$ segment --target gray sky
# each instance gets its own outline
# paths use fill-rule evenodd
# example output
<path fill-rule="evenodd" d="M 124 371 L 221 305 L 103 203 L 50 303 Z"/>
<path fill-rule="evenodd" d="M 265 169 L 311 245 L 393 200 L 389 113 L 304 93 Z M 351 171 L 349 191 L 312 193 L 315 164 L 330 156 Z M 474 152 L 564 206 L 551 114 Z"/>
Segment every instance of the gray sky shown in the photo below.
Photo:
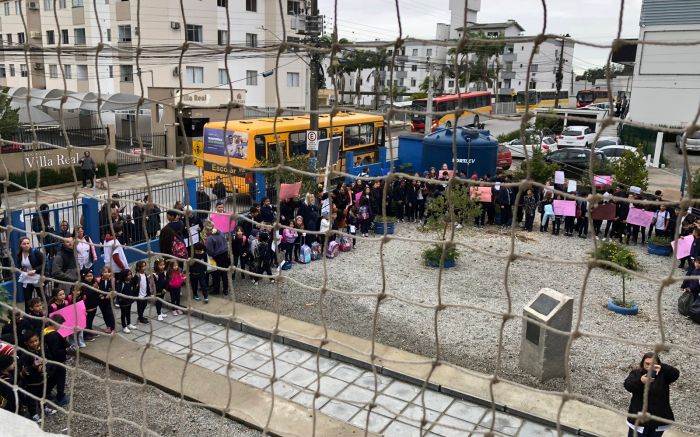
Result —
<path fill-rule="evenodd" d="M 548 10 L 548 22 L 547 33 L 563 34 L 568 32 L 572 37 L 593 43 L 610 43 L 616 36 L 620 2 L 612 0 L 548 0 L 547 4 Z M 340 36 L 353 40 L 395 39 L 399 34 L 394 0 L 338 0 L 338 27 Z M 399 0 L 404 35 L 422 38 L 435 38 L 435 23 L 441 22 L 450 23 L 449 0 Z M 524 29 L 526 35 L 535 35 L 541 31 L 543 19 L 541 0 L 483 0 L 477 22 L 499 22 L 514 18 Z M 574 70 L 579 72 L 592 67 L 601 66 L 606 62 L 608 51 L 577 45 L 574 54 Z M 622 36 L 636 38 L 639 32 L 639 19 L 642 0 L 626 0 Z M 328 26 L 333 22 L 335 0 L 319 0 L 319 9 L 327 18 Z"/>

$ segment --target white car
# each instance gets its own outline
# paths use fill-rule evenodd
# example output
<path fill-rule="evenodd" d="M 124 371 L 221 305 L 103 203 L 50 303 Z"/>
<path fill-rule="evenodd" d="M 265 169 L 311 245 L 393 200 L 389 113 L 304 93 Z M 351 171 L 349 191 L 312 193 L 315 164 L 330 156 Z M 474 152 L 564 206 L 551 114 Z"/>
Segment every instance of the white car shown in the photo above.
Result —
<path fill-rule="evenodd" d="M 557 144 L 559 148 L 572 147 L 582 147 L 587 148 L 592 143 L 595 138 L 595 133 L 588 126 L 567 126 L 558 138 Z"/>
<path fill-rule="evenodd" d="M 601 103 L 596 103 L 585 106 L 580 109 L 607 111 L 611 108 L 608 102 L 603 102 Z"/>
<path fill-rule="evenodd" d="M 538 143 L 530 144 L 524 146 L 519 138 L 510 141 L 502 144 L 509 149 L 513 158 L 518 158 L 525 159 L 525 149 L 527 149 L 528 157 L 533 157 L 533 149 L 539 147 L 545 155 L 557 150 L 557 145 L 555 140 L 549 137 L 547 137 Z"/>
<path fill-rule="evenodd" d="M 621 139 L 619 137 L 607 136 L 601 136 L 596 143 L 595 147 L 598 149 L 606 146 L 615 145 L 621 145 L 622 143 Z"/>
<path fill-rule="evenodd" d="M 601 153 L 606 157 L 609 162 L 614 162 L 618 160 L 627 152 L 638 153 L 637 149 L 635 147 L 624 145 L 609 145 L 597 149 L 597 151 Z"/>

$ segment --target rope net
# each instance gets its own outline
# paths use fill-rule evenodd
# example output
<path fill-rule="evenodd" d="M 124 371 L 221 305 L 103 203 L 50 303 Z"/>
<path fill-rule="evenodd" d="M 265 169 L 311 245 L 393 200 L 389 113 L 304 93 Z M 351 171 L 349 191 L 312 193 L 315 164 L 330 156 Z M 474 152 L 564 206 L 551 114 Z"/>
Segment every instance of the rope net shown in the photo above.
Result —
<path fill-rule="evenodd" d="M 613 402 L 611 398 L 600 399 L 584 393 L 569 367 L 579 354 L 594 362 L 600 355 L 598 348 L 624 347 L 638 352 L 624 363 L 604 361 L 605 368 L 590 371 L 594 379 L 597 373 L 636 363 L 637 357 L 648 351 L 669 352 L 677 365 L 695 362 L 700 354 L 696 332 L 688 334 L 684 339 L 669 335 L 666 321 L 670 316 L 664 306 L 663 297 L 675 294 L 674 288 L 683 277 L 677 274 L 675 255 L 672 263 L 661 260 L 638 271 L 592 258 L 582 249 L 578 257 L 564 252 L 550 258 L 529 251 L 525 245 L 528 237 L 518 227 L 517 219 L 504 230 L 495 231 L 472 226 L 471 220 L 480 214 L 473 212 L 478 202 L 471 202 L 465 189 L 473 186 L 518 190 L 514 203 L 516 211 L 528 189 L 546 190 L 567 200 L 587 201 L 592 207 L 604 201 L 594 179 L 593 153 L 587 170 L 580 179 L 592 188 L 590 193 L 576 195 L 534 179 L 529 165 L 520 181 L 477 181 L 455 177 L 443 181 L 401 171 L 395 164 L 397 146 L 396 127 L 387 122 L 402 114 L 414 115 L 416 110 L 394 108 L 395 93 L 389 93 L 387 110 L 363 109 L 384 116 L 386 121 L 388 174 L 380 176 L 362 176 L 347 173 L 338 166 L 325 166 L 318 171 L 291 165 L 283 147 L 276 147 L 277 161 L 269 167 L 241 168 L 232 159 L 227 160 L 226 168 L 264 174 L 274 181 L 274 192 L 281 193 L 283 178 L 274 175 L 293 174 L 298 180 L 331 181 L 348 178 L 381 187 L 381 199 L 391 198 L 394 182 L 403 179 L 439 191 L 432 210 L 433 225 L 437 224 L 437 239 L 431 233 L 418 233 L 398 224 L 396 235 L 387 233 L 388 226 L 372 238 L 361 238 L 347 229 L 303 229 L 322 243 L 325 254 L 333 238 L 357 239 L 358 253 L 365 244 L 364 253 L 375 261 L 369 273 L 376 272 L 377 283 L 365 286 L 361 281 L 338 281 L 333 273 L 339 263 L 351 265 L 358 254 L 340 255 L 339 259 L 322 258 L 310 266 L 300 266 L 299 269 L 316 269 L 314 281 L 310 276 L 292 275 L 281 269 L 269 273 L 245 270 L 235 264 L 230 267 L 212 266 L 191 252 L 183 257 L 155 250 L 156 239 L 146 238 L 143 248 L 130 247 L 130 253 L 139 253 L 146 262 L 146 273 L 152 274 L 155 259 L 177 260 L 187 276 L 182 287 L 182 316 L 189 336 L 187 361 L 179 377 L 182 388 L 187 371 L 198 364 L 191 362 L 194 352 L 192 327 L 204 316 L 233 327 L 232 320 L 240 320 L 238 305 L 242 299 L 255 305 L 256 299 L 262 308 L 277 315 L 273 329 L 242 321 L 270 335 L 269 352 L 272 358 L 272 374 L 243 369 L 270 382 L 271 400 L 266 421 L 250 424 L 266 432 L 282 398 L 278 391 L 280 365 L 274 339 L 285 334 L 280 321 L 284 314 L 300 314 L 290 308 L 290 295 L 297 293 L 305 296 L 307 307 L 315 313 L 307 318 L 323 328 L 321 336 L 307 335 L 304 342 L 317 348 L 312 369 L 316 384 L 294 387 L 312 397 L 313 434 L 316 433 L 324 363 L 322 348 L 341 345 L 372 365 L 371 399 L 356 406 L 372 411 L 380 409 L 396 415 L 401 413 L 396 407 L 382 402 L 380 365 L 430 364 L 430 371 L 423 376 L 418 399 L 422 417 L 416 422 L 422 436 L 434 428 L 426 396 L 431 390 L 428 382 L 440 365 L 489 383 L 490 403 L 486 417 L 492 419 L 479 433 L 496 435 L 497 413 L 501 411 L 493 391 L 501 380 L 508 380 L 514 368 L 512 357 L 518 348 L 507 342 L 507 331 L 517 330 L 525 317 L 521 314 L 522 299 L 514 292 L 523 290 L 520 264 L 574 271 L 583 278 L 582 283 L 572 284 L 567 274 L 548 286 L 575 293 L 575 315 L 571 332 L 559 331 L 533 320 L 527 321 L 568 338 L 565 351 L 566 377 L 553 384 L 541 384 L 521 376 L 517 381 L 521 387 L 536 393 L 544 388 L 560 397 L 556 410 L 557 430 L 562 435 L 561 422 L 558 420 L 568 401 L 578 400 L 624 414 L 628 395 L 620 384 L 609 389 L 623 393 Z M 182 97 L 194 92 L 191 85 L 185 86 L 184 65 L 198 60 L 223 61 L 231 102 L 222 108 L 226 110 L 225 123 L 231 123 L 233 111 L 245 106 L 235 102 L 233 78 L 238 76 L 229 67 L 236 59 L 274 57 L 276 72 L 286 65 L 288 53 L 303 59 L 327 60 L 329 66 L 359 50 L 392 50 L 386 72 L 390 84 L 394 83 L 400 49 L 408 44 L 425 43 L 462 54 L 467 47 L 481 44 L 484 48 L 495 42 L 488 38 L 476 38 L 468 32 L 456 40 L 441 41 L 408 38 L 402 27 L 401 14 L 405 14 L 398 0 L 394 5 L 399 31 L 393 40 L 354 44 L 338 40 L 338 2 L 333 6 L 333 30 L 324 46 L 310 40 L 290 42 L 286 23 L 286 4 L 266 1 L 266 6 L 274 6 L 276 18 L 282 21 L 282 33 L 263 47 L 251 47 L 241 42 L 225 41 L 220 46 L 187 40 L 165 45 L 143 40 L 139 31 L 134 34 L 134 45 L 117 44 L 107 39 L 97 0 L 82 5 L 89 11 L 100 36 L 99 43 L 78 47 L 64 44 L 61 37 L 54 47 L 33 44 L 30 40 L 21 45 L 2 48 L 5 56 L 23 57 L 25 65 L 31 65 L 36 54 L 56 58 L 64 92 L 60 100 L 59 123 L 66 147 L 39 140 L 40 127 L 30 121 L 29 128 L 34 140 L 20 143 L 24 159 L 47 147 L 72 154 L 87 151 L 102 152 L 107 159 L 130 154 L 107 141 L 103 147 L 74 147 L 67 131 L 72 115 L 63 108 L 71 100 L 90 101 L 69 92 L 70 64 L 76 55 L 86 57 L 97 79 L 105 77 L 101 60 L 107 57 L 133 60 L 138 81 L 136 114 L 156 103 L 176 110 L 178 135 L 190 141 L 191 137 L 185 129 L 184 108 L 198 109 L 197 105 L 185 105 Z M 17 408 L 34 400 L 65 415 L 69 435 L 78 419 L 90 421 L 112 435 L 115 424 L 129 424 L 143 435 L 160 435 L 150 427 L 145 412 L 141 416 L 115 413 L 112 391 L 122 385 L 137 393 L 149 383 L 143 380 L 148 348 L 154 346 L 153 326 L 146 326 L 149 346 L 141 350 L 141 382 L 115 377 L 110 369 L 119 368 L 119 358 L 108 353 L 106 376 L 97 376 L 81 367 L 83 350 L 77 347 L 74 360 L 63 362 L 48 357 L 44 326 L 59 326 L 45 316 L 51 299 L 44 291 L 48 282 L 69 292 L 73 288 L 93 291 L 100 299 L 129 299 L 147 303 L 147 316 L 153 317 L 156 301 L 166 308 L 175 308 L 169 298 L 153 293 L 144 299 L 95 284 L 86 284 L 78 271 L 76 280 L 50 274 L 43 262 L 36 272 L 40 275 L 38 295 L 43 306 L 44 316 L 28 314 L 17 298 L 23 285 L 15 281 L 8 285 L 9 298 L 0 304 L 13 318 L 16 313 L 37 323 L 40 348 L 30 348 L 22 342 L 21 324 L 12 325 L 13 349 L 7 349 L 20 370 L 29 357 L 35 359 L 34 387 L 27 387 L 27 374 L 10 370 L 2 383 L 16 394 Z M 631 326 L 645 326 L 642 335 L 609 334 L 604 328 L 587 324 L 587 315 L 600 303 L 585 299 L 590 294 L 588 281 L 605 267 L 653 287 L 655 305 L 647 308 L 646 321 Z M 377 343 L 383 338 L 382 323 L 393 326 L 398 322 L 390 318 L 397 306 L 412 308 L 421 324 L 401 323 L 403 329 L 414 329 L 409 338 L 420 337 L 425 361 L 378 360 Z M 64 369 L 68 376 L 65 391 L 74 402 L 82 395 L 76 387 L 76 380 L 87 379 L 103 387 L 107 408 L 106 420 L 73 408 L 73 403 L 61 407 L 51 395 L 51 378 L 56 369 Z M 190 274 L 198 264 L 228 276 L 227 314 L 212 311 L 191 299 L 193 276 Z M 474 266 L 458 268 L 457 273 L 445 271 L 444 261 L 451 258 L 451 251 L 461 250 L 469 259 L 502 265 L 502 277 L 492 277 L 483 287 L 490 287 L 488 299 L 499 299 L 498 310 L 454 296 L 454 287 L 459 287 L 466 296 L 480 296 L 486 291 L 469 285 L 480 274 L 478 261 Z M 463 343 L 468 349 L 469 339 L 460 339 L 451 325 L 460 319 L 480 321 L 467 335 L 494 329 L 488 358 L 471 367 L 444 338 Z M 178 67 L 178 88 L 175 101 L 150 99 L 143 81 L 143 67 L 164 62 Z M 30 236 L 30 241 L 48 258 L 47 238 L 55 243 L 55 250 L 71 239 L 67 235 L 57 235 L 39 212 L 40 229 L 19 228 L 8 218 L 19 209 L 16 202 L 7 201 L 3 228 L 8 236 L 15 234 Z M 38 168 L 25 171 L 36 175 L 36 184 L 33 189 L 10 180 L 5 154 L 2 155 L 4 199 L 26 193 L 30 206 L 36 208 L 52 195 L 51 181 L 44 178 Z M 154 196 L 157 188 L 151 180 L 147 160 L 163 157 L 152 153 L 136 136 L 144 193 L 161 210 L 180 214 L 164 197 Z M 404 259 L 393 249 L 401 242 L 426 248 L 437 244 L 437 269 L 424 269 L 418 262 Z M 551 3 L 541 0 L 542 30 L 532 37 L 517 37 L 518 42 L 534 42 L 524 82 L 529 85 L 535 51 L 546 41 L 561 41 L 561 36 L 548 33 L 548 11 Z M 609 50 L 606 82 L 611 91 L 611 60 L 613 51 L 629 43 L 621 38 L 625 0 L 620 1 L 617 38 L 605 45 L 570 38 L 566 42 Z M 190 150 L 179 156 L 166 157 L 180 167 L 180 199 L 190 199 L 185 165 L 195 157 Z M 328 332 L 333 329 L 359 334 L 372 344 L 369 353 L 338 340 Z M 81 213 L 76 210 L 85 193 L 81 191 L 81 177 L 72 166 L 72 205 L 74 210 L 70 225 L 78 225 Z M 237 272 L 259 279 L 276 281 L 255 292 L 266 297 L 252 296 L 234 277 Z M 338 312 L 331 304 L 363 311 L 354 315 L 367 323 L 360 331 L 354 326 L 343 326 L 347 319 L 333 321 Z M 276 248 L 275 260 L 283 265 L 284 256 L 278 231 L 293 228 L 280 220 L 280 213 L 269 227 Z M 697 127 L 698 112 L 685 130 L 626 121 L 627 125 L 690 136 Z M 308 111 L 286 109 L 281 99 L 279 79 L 273 82 L 277 103 L 272 117 L 275 128 L 284 113 L 308 114 Z M 336 87 L 333 106 L 312 113 L 330 114 L 331 132 L 338 113 L 356 108 L 339 104 L 343 99 Z M 425 274 L 430 292 L 418 298 L 404 291 L 411 287 L 401 286 Z M 419 115 L 469 117 L 477 112 L 460 104 L 454 111 L 418 111 Z M 233 205 L 227 207 L 238 224 L 261 225 L 242 213 L 239 197 L 233 196 Z M 223 414 L 236 402 L 230 385 L 220 387 L 226 403 L 222 405 L 205 405 Z M 131 2 L 137 28 L 141 28 L 143 14 L 152 17 L 151 7 L 142 1 Z M 106 196 L 95 196 L 100 207 L 114 203 L 110 167 L 106 166 Z M 227 374 L 243 368 L 234 362 L 235 350 L 226 331 Z M 520 118 L 520 135 L 524 144 L 532 113 L 528 101 Z M 445 69 L 454 77 L 461 78 L 466 66 L 455 55 Z M 381 201 L 375 222 L 387 224 L 393 204 Z M 59 1 L 51 1 L 55 24 L 53 26 L 58 36 L 67 28 L 59 19 Z M 185 30 L 191 20 L 191 6 L 179 0 L 180 19 Z M 678 425 L 691 432 L 700 432 L 700 426 L 686 413 Z M 2 268 L 13 276 L 22 272 L 21 258 L 10 257 L 10 264 Z M 642 413 L 631 415 L 640 424 L 650 417 L 647 385 Z M 229 2 L 225 2 L 227 38 L 231 35 L 235 16 Z M 603 129 L 622 121 L 610 112 L 602 119 L 596 142 Z M 20 16 L 25 35 L 29 35 L 27 1 L 21 1 Z M 326 69 L 331 84 L 338 84 L 345 80 L 341 69 Z M 688 187 L 693 185 L 685 144 L 681 148 Z M 679 205 L 659 200 L 634 200 L 635 205 L 656 206 L 666 204 L 669 208 Z M 447 165 L 452 171 L 457 171 L 457 135 L 452 136 L 452 156 L 455 158 Z M 136 196 L 119 200 L 121 206 L 132 209 L 143 204 Z M 106 93 L 100 80 L 95 81 L 98 108 L 102 107 Z M 646 44 L 676 46 L 698 44 L 698 42 L 639 42 L 640 47 Z M 486 124 L 494 120 L 512 120 L 511 117 L 479 113 Z M 478 242 L 485 234 L 500 240 L 498 248 Z M 397 272 L 391 261 L 417 264 L 407 271 Z M 579 243 L 595 252 L 601 244 L 596 238 Z M 693 203 L 688 189 L 680 205 L 683 211 Z M 178 404 L 202 405 L 180 394 Z M 101 127 L 106 125 L 104 110 L 95 112 Z M 83 330 L 83 335 L 105 335 L 96 328 Z M 102 240 L 93 244 L 101 252 L 111 244 Z M 390 345 L 416 351 L 413 346 L 397 341 Z M 107 234 L 116 235 L 115 223 L 109 219 Z M 108 337 L 110 349 L 116 337 L 129 339 L 119 333 Z M 369 432 L 370 415 L 359 426 Z M 227 257 L 234 259 L 232 244 L 227 244 Z M 275 204 L 278 212 L 284 207 L 278 195 Z M 31 118 L 30 95 L 24 104 Z M 209 214 L 212 211 L 196 208 L 194 214 Z M 224 177 L 230 186 L 236 186 L 230 174 Z M 652 417 L 663 423 L 675 423 L 663 417 Z M 443 425 L 455 432 L 473 431 Z M 617 318 L 609 322 L 617 326 L 626 323 Z M 697 382 L 697 376 L 682 374 L 682 377 Z M 325 399 L 344 400 L 324 392 Z M 631 203 L 633 199 L 614 198 L 621 203 Z M 17 141 L 1 140 L 3 145 L 18 144 Z M 187 228 L 193 215 L 184 214 Z M 32 88 L 31 75 L 27 75 L 27 89 Z M 539 290 L 525 287 L 531 297 Z M 680 226 L 674 228 L 674 238 L 679 238 Z M 142 220 L 144 235 L 152 236 Z M 11 237 L 3 240 L 9 252 Z M 464 11 L 464 29 L 467 25 L 467 6 Z M 584 121 L 587 119 L 569 116 L 569 120 Z M 609 104 L 613 107 L 613 93 L 609 92 Z M 78 342 L 78 331 L 69 337 Z M 38 408 L 38 414 L 43 417 L 47 411 Z M 593 221 L 587 225 L 593 234 Z M 458 86 L 452 92 L 462 94 Z"/>

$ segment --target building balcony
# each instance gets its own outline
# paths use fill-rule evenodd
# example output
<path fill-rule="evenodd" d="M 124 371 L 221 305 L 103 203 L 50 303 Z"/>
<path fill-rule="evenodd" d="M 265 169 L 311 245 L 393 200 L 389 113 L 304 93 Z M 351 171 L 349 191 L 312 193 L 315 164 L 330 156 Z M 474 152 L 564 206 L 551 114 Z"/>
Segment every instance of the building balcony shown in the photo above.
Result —
<path fill-rule="evenodd" d="M 397 79 L 406 79 L 408 75 L 408 71 L 394 71 L 394 78 Z"/>
<path fill-rule="evenodd" d="M 115 13 L 117 21 L 131 21 L 131 7 L 130 2 L 126 1 L 119 1 L 121 2 L 116 2 L 115 7 Z"/>
<path fill-rule="evenodd" d="M 507 62 L 515 62 L 517 58 L 517 54 L 515 53 L 505 53 L 501 56 L 502 62 L 506 63 Z"/>
<path fill-rule="evenodd" d="M 498 90 L 498 94 L 501 95 L 513 95 L 511 94 L 515 91 L 514 90 L 513 88 L 501 88 L 499 89 Z"/>
<path fill-rule="evenodd" d="M 513 71 L 502 71 L 500 75 L 502 80 L 511 80 L 515 79 L 516 75 L 517 74 Z"/>

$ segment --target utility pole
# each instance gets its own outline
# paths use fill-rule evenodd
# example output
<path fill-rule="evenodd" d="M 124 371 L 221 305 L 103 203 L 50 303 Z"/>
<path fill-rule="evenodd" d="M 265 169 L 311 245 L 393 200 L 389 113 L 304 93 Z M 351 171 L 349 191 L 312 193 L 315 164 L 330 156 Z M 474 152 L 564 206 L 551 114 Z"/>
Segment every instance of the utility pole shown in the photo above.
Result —
<path fill-rule="evenodd" d="M 319 118 L 317 112 L 319 108 L 318 101 L 318 74 L 319 70 L 318 53 L 312 52 L 310 58 L 310 87 L 309 105 L 310 115 L 310 130 L 317 131 L 319 127 Z M 313 23 L 311 30 L 307 32 L 310 36 L 313 43 L 320 34 L 317 30 L 316 26 L 319 19 L 318 0 L 311 0 L 310 5 L 310 12 L 307 16 L 307 31 L 309 28 L 309 24 Z"/>
<path fill-rule="evenodd" d="M 568 34 L 562 37 L 559 56 L 559 62 L 558 69 L 556 75 L 556 87 L 555 108 L 559 108 L 559 102 L 560 94 L 562 86 L 563 78 L 564 51 L 565 45 L 565 39 Z"/>
<path fill-rule="evenodd" d="M 430 57 L 427 57 L 428 75 L 428 88 L 427 103 L 426 110 L 427 112 L 425 120 L 425 126 L 424 130 L 426 135 L 428 135 L 432 128 L 432 120 L 433 118 L 431 113 L 433 104 L 433 96 L 434 92 L 433 87 L 433 66 L 430 62 Z"/>

